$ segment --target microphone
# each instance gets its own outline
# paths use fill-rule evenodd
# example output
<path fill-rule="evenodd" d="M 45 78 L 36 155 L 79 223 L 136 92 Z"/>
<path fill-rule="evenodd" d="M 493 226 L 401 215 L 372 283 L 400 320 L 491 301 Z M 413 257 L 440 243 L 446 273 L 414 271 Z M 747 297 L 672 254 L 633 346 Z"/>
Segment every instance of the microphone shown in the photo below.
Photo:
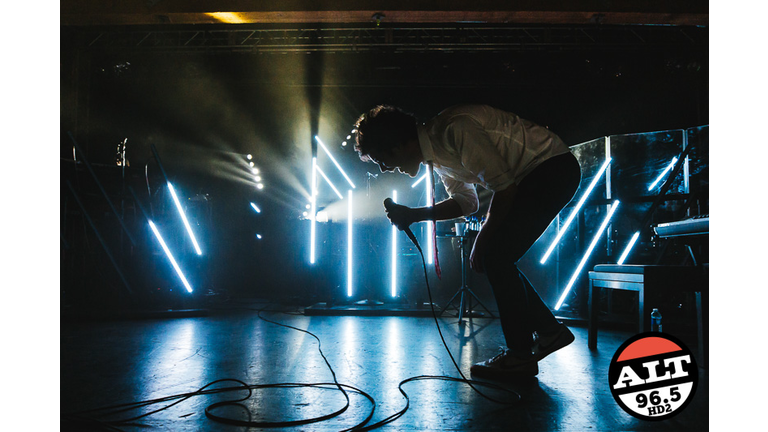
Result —
<path fill-rule="evenodd" d="M 415 236 L 408 226 L 403 229 L 401 229 L 417 247 L 419 246 L 418 242 Z M 387 211 L 391 212 L 396 204 L 394 203 L 393 199 L 388 197 L 384 201 L 384 206 Z"/>

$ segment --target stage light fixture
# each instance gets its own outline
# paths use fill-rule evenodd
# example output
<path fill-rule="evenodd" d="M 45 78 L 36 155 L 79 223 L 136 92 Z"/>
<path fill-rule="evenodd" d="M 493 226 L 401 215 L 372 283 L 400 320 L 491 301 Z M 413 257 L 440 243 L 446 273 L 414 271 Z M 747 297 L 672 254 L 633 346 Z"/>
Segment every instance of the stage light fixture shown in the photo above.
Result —
<path fill-rule="evenodd" d="M 257 239 L 261 240 L 262 239 L 262 235 L 260 234 L 256 234 Z"/>
<path fill-rule="evenodd" d="M 257 183 L 260 182 L 261 182 L 262 178 L 260 176 L 256 175 L 254 178 L 254 179 Z"/>
<path fill-rule="evenodd" d="M 247 154 L 246 157 L 249 161 L 252 160 L 252 156 L 251 154 Z"/>
<path fill-rule="evenodd" d="M 397 296 L 397 227 L 392 223 L 392 250 L 391 277 L 391 294 L 393 298 Z M 393 189 L 393 195 L 392 199 L 394 203 L 397 203 L 397 191 Z"/>
<path fill-rule="evenodd" d="M 253 169 L 252 167 L 252 172 L 254 175 L 258 175 L 260 172 L 260 170 L 258 168 L 254 167 Z"/>
<path fill-rule="evenodd" d="M 171 195 L 185 227 L 196 251 L 197 255 L 202 255 L 202 252 L 190 225 L 173 186 L 170 182 L 167 182 L 167 185 L 171 193 Z"/>
<path fill-rule="evenodd" d="M 260 190 L 262 190 L 264 187 L 265 186 L 261 183 L 259 183 L 255 186 Z"/>
<path fill-rule="evenodd" d="M 555 238 L 541 259 L 539 263 L 544 264 L 553 251 L 568 228 L 592 191 L 612 160 L 612 158 L 608 157 L 601 167 L 584 193 L 558 232 Z"/>
<path fill-rule="evenodd" d="M 639 232 L 635 232 L 622 254 L 617 262 L 617 264 L 622 265 L 628 256 L 631 250 L 639 237 L 640 232 L 638 231 Z"/>
<path fill-rule="evenodd" d="M 559 310 L 570 291 L 573 285 L 577 279 L 582 269 L 602 235 L 606 230 L 608 224 L 619 204 L 619 200 L 616 200 L 611 207 L 598 230 L 597 230 L 593 239 L 579 264 L 568 283 L 563 293 L 555 306 L 555 310 Z"/>
<path fill-rule="evenodd" d="M 258 213 L 261 213 L 261 211 L 260 209 L 255 203 L 251 202 L 250 204 L 253 209 Z"/>
<path fill-rule="evenodd" d="M 326 147 L 322 141 L 318 136 L 314 136 L 316 140 L 320 146 L 329 157 L 332 161 L 348 182 L 354 190 L 355 186 L 351 180 L 347 175 L 333 156 Z"/>
<path fill-rule="evenodd" d="M 673 158 L 670 163 L 656 179 L 648 188 L 648 191 L 651 191 L 664 177 L 674 166 L 677 161 L 677 157 L 673 157 Z"/>
<path fill-rule="evenodd" d="M 316 169 L 318 172 L 325 180 L 340 199 L 343 199 L 343 197 L 335 186 L 321 169 L 316 164 Z"/>
<path fill-rule="evenodd" d="M 311 184 L 311 204 L 310 219 L 311 223 L 310 234 L 310 263 L 314 265 L 315 261 L 316 222 L 316 206 L 317 184 L 317 158 L 313 157 L 312 161 Z"/>
<path fill-rule="evenodd" d="M 351 189 L 348 192 L 348 208 L 347 245 L 347 296 L 351 298 L 353 291 L 352 267 L 353 265 L 353 218 L 352 195 L 353 193 Z"/>
<path fill-rule="evenodd" d="M 251 167 L 255 167 L 255 163 L 251 161 L 250 163 L 249 161 L 249 166 Z"/>
<path fill-rule="evenodd" d="M 159 231 L 153 222 L 149 219 L 149 225 L 165 253 L 178 275 L 188 292 L 192 292 L 193 290 L 183 273 L 168 247 L 162 237 Z"/>

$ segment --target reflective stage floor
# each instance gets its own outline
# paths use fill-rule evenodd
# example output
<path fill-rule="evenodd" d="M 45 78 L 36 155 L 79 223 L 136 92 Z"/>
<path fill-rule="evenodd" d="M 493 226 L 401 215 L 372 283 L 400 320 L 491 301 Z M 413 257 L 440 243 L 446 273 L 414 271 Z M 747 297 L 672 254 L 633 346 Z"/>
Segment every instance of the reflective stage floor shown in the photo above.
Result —
<path fill-rule="evenodd" d="M 261 306 L 263 318 L 315 333 L 339 383 L 363 390 L 376 401 L 370 425 L 402 411 L 407 402 L 397 387 L 402 380 L 419 375 L 459 376 L 443 346 L 432 318 L 395 316 L 311 316 L 283 307 L 259 305 L 211 311 L 200 317 L 161 317 L 129 320 L 61 322 L 61 414 L 166 397 L 195 391 L 216 380 L 233 379 L 250 385 L 282 383 L 333 383 L 333 376 L 318 350 L 318 342 L 309 334 L 263 320 L 255 310 Z M 587 328 L 573 326 L 576 342 L 541 361 L 538 377 L 503 383 L 521 396 L 521 402 L 509 407 L 488 401 L 464 383 L 432 379 L 408 382 L 402 386 L 411 401 L 407 412 L 378 430 L 401 431 L 508 431 L 583 431 L 708 430 L 709 379 L 707 370 L 699 367 L 699 384 L 691 404 L 672 419 L 654 422 L 637 419 L 624 412 L 612 398 L 608 381 L 608 367 L 614 352 L 632 333 L 615 330 L 601 330 L 597 351 L 587 349 Z M 326 387 L 259 388 L 237 405 L 211 409 L 214 414 L 246 421 L 277 422 L 319 417 L 345 407 L 345 397 L 339 390 Z M 246 390 L 194 396 L 156 413 L 125 424 L 94 426 L 93 430 L 158 431 L 233 431 L 260 430 L 217 422 L 205 416 L 206 408 L 219 401 L 241 399 L 249 394 Z M 446 315 L 439 319 L 447 344 L 467 377 L 472 363 L 494 356 L 503 342 L 498 320 L 477 318 L 460 326 L 455 318 Z M 272 430 L 341 431 L 362 422 L 374 407 L 367 398 L 348 390 L 350 407 L 340 415 L 322 422 Z M 104 421 L 136 417 L 180 400 L 176 399 L 100 419 Z M 495 389 L 479 388 L 490 397 L 512 399 Z M 234 380 L 213 385 L 208 389 L 240 386 Z M 88 430 L 63 427 L 70 423 L 62 423 L 62 430 Z M 96 418 L 93 411 L 79 417 Z"/>

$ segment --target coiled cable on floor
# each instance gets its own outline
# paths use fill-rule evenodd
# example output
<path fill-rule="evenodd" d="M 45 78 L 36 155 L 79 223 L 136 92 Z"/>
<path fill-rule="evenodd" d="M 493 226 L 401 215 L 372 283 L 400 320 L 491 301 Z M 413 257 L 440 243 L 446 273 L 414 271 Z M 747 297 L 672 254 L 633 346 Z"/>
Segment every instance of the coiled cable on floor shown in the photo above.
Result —
<path fill-rule="evenodd" d="M 270 320 L 262 316 L 260 310 L 258 317 L 267 322 L 308 334 L 317 340 L 319 351 L 333 377 L 333 383 L 285 383 L 250 385 L 236 379 L 220 379 L 207 384 L 196 391 L 143 401 L 116 405 L 62 415 L 61 420 L 62 430 L 95 431 L 121 431 L 117 426 L 130 424 L 138 420 L 165 410 L 193 397 L 213 394 L 247 390 L 248 394 L 241 398 L 213 403 L 205 408 L 206 417 L 217 422 L 238 426 L 267 428 L 300 426 L 329 420 L 344 413 L 350 407 L 350 400 L 347 390 L 365 397 L 371 404 L 371 408 L 364 420 L 340 432 L 359 430 L 368 423 L 374 414 L 376 403 L 373 397 L 359 388 L 338 382 L 336 375 L 321 348 L 320 339 L 309 331 Z M 327 390 L 336 389 L 342 393 L 346 402 L 343 407 L 329 414 L 311 418 L 276 422 L 243 420 L 215 414 L 216 409 L 228 406 L 243 406 L 239 403 L 249 400 L 254 390 L 267 389 L 269 388 L 317 388 Z M 164 406 L 143 414 L 118 420 L 98 420 L 102 417 L 111 417 L 134 410 L 176 400 Z M 210 387 L 223 382 L 236 382 L 239 386 L 208 389 Z"/>
<path fill-rule="evenodd" d="M 424 380 L 440 380 L 467 384 L 477 393 L 484 398 L 495 403 L 509 406 L 516 405 L 521 401 L 521 396 L 513 390 L 495 383 L 473 380 L 466 378 L 452 354 L 442 333 L 432 297 L 424 255 L 418 242 L 414 242 L 421 256 L 428 295 L 433 318 L 439 335 L 444 347 L 461 378 L 442 376 L 423 375 L 411 377 L 401 381 L 397 387 L 407 402 L 402 409 L 375 423 L 368 424 L 375 414 L 376 402 L 373 397 L 361 389 L 338 382 L 336 374 L 322 350 L 320 338 L 310 331 L 268 319 L 262 315 L 263 309 L 258 310 L 258 317 L 263 321 L 310 335 L 317 341 L 317 348 L 333 378 L 333 383 L 286 383 L 251 385 L 236 379 L 222 379 L 214 381 L 193 392 L 185 393 L 144 401 L 117 405 L 69 414 L 62 415 L 62 430 L 121 431 L 117 426 L 130 424 L 140 419 L 167 409 L 192 397 L 237 391 L 249 391 L 246 397 L 213 403 L 205 408 L 206 417 L 217 422 L 236 426 L 270 428 L 279 427 L 295 427 L 329 420 L 346 412 L 350 405 L 349 391 L 365 397 L 372 405 L 364 420 L 340 432 L 373 430 L 395 421 L 406 413 L 410 406 L 410 398 L 403 388 L 406 383 Z M 217 409 L 227 406 L 240 406 L 253 395 L 253 391 L 268 388 L 315 388 L 327 390 L 339 390 L 347 401 L 343 407 L 329 414 L 311 418 L 276 422 L 243 420 L 216 414 Z M 126 419 L 105 421 L 92 418 L 88 415 L 103 417 L 113 416 L 133 410 L 165 402 L 173 402 L 158 409 Z M 499 390 L 512 396 L 512 400 L 504 401 L 489 396 L 478 390 L 478 386 Z M 222 382 L 233 382 L 240 385 L 232 387 L 208 388 Z"/>
<path fill-rule="evenodd" d="M 366 419 L 344 431 L 358 430 L 372 418 L 375 407 L 375 401 L 372 396 L 355 387 L 337 382 L 331 383 L 284 383 L 256 385 L 250 385 L 236 379 L 220 379 L 207 384 L 196 391 L 137 402 L 116 405 L 62 415 L 61 420 L 62 430 L 95 431 L 121 431 L 118 426 L 125 425 L 135 425 L 136 421 L 172 407 L 192 397 L 247 390 L 248 394 L 242 398 L 214 403 L 206 407 L 205 412 L 207 417 L 218 422 L 238 426 L 270 428 L 275 427 L 290 427 L 304 425 L 328 420 L 342 414 L 349 407 L 349 401 L 344 407 L 330 414 L 312 418 L 278 422 L 241 420 L 217 415 L 212 412 L 218 408 L 229 405 L 234 407 L 252 397 L 253 390 L 272 388 L 315 388 L 332 390 L 337 389 L 348 395 L 343 389 L 363 396 L 373 405 Z M 140 415 L 118 420 L 101 420 L 93 417 L 113 417 L 119 414 L 157 404 L 175 401 L 160 408 Z M 237 386 L 207 389 L 213 385 L 229 381 L 241 384 Z"/>

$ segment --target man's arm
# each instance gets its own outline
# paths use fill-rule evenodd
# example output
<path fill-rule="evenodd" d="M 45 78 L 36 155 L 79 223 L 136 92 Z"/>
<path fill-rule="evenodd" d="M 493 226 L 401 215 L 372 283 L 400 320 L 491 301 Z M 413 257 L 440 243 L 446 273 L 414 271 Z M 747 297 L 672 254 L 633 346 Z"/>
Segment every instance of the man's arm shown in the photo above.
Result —
<path fill-rule="evenodd" d="M 423 221 L 434 220 L 444 220 L 457 218 L 463 216 L 463 212 L 458 202 L 452 198 L 440 202 L 431 207 L 420 207 L 412 208 L 397 204 L 393 205 L 390 211 L 387 211 L 387 216 L 393 224 L 402 230 L 414 223 Z"/>
<path fill-rule="evenodd" d="M 411 208 L 413 222 L 418 222 L 432 220 L 445 220 L 458 218 L 464 215 L 458 202 L 452 198 L 450 198 L 436 204 L 431 207 L 425 207 Z"/>

